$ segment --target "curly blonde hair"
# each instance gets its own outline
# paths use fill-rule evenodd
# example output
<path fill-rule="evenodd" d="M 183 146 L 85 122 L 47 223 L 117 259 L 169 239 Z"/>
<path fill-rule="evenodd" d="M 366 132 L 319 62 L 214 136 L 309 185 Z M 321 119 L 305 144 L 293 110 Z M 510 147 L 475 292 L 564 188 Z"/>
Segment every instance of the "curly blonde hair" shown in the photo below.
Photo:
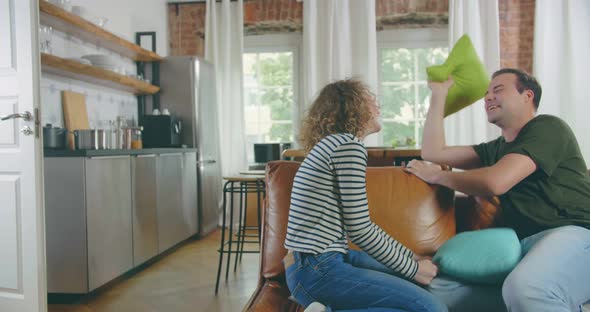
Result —
<path fill-rule="evenodd" d="M 298 138 L 300 145 L 307 153 L 322 139 L 330 134 L 341 133 L 350 133 L 356 136 L 360 136 L 364 132 L 367 125 L 371 118 L 371 114 L 367 103 L 372 95 L 367 85 L 356 79 L 347 79 L 331 83 L 324 87 L 312 104 L 303 120 Z"/>

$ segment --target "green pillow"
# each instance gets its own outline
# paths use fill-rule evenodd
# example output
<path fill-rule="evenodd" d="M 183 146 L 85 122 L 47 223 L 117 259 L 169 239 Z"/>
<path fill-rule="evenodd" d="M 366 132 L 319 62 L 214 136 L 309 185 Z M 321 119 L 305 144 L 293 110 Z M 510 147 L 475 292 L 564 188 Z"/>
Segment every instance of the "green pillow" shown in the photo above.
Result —
<path fill-rule="evenodd" d="M 487 71 L 478 57 L 471 41 L 467 35 L 463 35 L 456 43 L 453 48 L 444 64 L 435 66 L 431 66 L 426 69 L 429 81 L 442 82 L 447 80 L 449 75 L 453 78 L 454 82 L 447 95 L 444 114 L 445 117 L 458 111 L 472 104 L 478 100 L 483 98 L 490 82 Z"/>
<path fill-rule="evenodd" d="M 488 284 L 500 284 L 518 263 L 521 258 L 521 246 L 518 238 L 514 230 L 507 228 L 494 228 L 489 229 L 465 232 L 460 233 L 455 236 L 443 244 L 434 256 L 433 261 L 438 265 L 441 272 L 450 276 L 469 282 Z"/>

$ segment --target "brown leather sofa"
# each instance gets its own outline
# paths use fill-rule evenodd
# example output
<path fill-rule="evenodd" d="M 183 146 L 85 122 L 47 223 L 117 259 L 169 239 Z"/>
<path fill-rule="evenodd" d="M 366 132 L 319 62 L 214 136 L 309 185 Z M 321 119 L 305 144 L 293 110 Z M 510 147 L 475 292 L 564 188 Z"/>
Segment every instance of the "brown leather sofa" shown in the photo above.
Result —
<path fill-rule="evenodd" d="M 394 237 L 419 254 L 432 255 L 447 240 L 455 234 L 457 228 L 463 230 L 489 227 L 493 222 L 496 206 L 483 199 L 475 199 L 465 196 L 459 197 L 456 204 L 453 190 L 437 186 L 428 185 L 414 176 L 403 171 L 402 167 L 367 167 L 367 189 L 371 219 Z M 303 311 L 302 307 L 295 302 L 289 299 L 290 293 L 286 285 L 282 260 L 288 251 L 283 247 L 286 234 L 291 189 L 294 177 L 301 163 L 289 161 L 270 162 L 266 168 L 267 197 L 263 217 L 259 281 L 256 289 L 243 311 Z"/>
<path fill-rule="evenodd" d="M 412 159 L 421 159 L 421 150 L 417 149 L 398 149 L 382 147 L 368 147 L 368 166 L 372 167 L 391 166 L 402 166 Z M 298 149 L 287 149 L 282 152 L 282 159 L 298 161 L 302 161 L 306 155 L 305 151 Z"/>

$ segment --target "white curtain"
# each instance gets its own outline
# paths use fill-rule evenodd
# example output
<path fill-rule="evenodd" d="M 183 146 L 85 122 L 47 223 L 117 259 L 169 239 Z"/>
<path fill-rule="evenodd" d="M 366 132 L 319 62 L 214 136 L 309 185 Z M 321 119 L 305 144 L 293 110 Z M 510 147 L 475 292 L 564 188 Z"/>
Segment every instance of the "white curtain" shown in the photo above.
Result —
<path fill-rule="evenodd" d="M 219 128 L 222 172 L 224 176 L 233 175 L 247 169 L 247 165 L 244 129 L 244 110 L 242 102 L 242 63 L 243 41 L 243 0 L 231 2 L 228 0 L 222 0 L 220 4 L 213 0 L 207 0 L 206 7 L 206 35 L 205 58 L 215 65 L 216 73 L 217 103 L 212 104 L 218 106 L 218 120 Z"/>
<path fill-rule="evenodd" d="M 566 121 L 574 131 L 587 164 L 590 159 L 590 125 L 588 119 L 590 115 L 590 109 L 587 90 L 589 86 L 588 81 L 588 76 L 590 72 L 590 59 L 589 55 L 590 47 L 590 2 L 586 0 L 566 0 L 562 1 L 536 0 L 533 66 L 533 73 L 539 81 L 543 89 L 539 110 L 539 114 L 550 114 L 558 116 Z"/>
<path fill-rule="evenodd" d="M 377 62 L 375 0 L 304 0 L 303 5 L 303 76 L 304 86 L 303 107 L 307 109 L 321 88 L 327 84 L 336 80 L 355 77 L 360 79 L 370 86 L 373 92 L 377 92 Z M 376 139 L 373 135 L 364 140 L 369 145 L 376 145 Z"/>
<path fill-rule="evenodd" d="M 464 33 L 469 36 L 479 56 L 490 75 L 500 68 L 499 27 L 499 18 L 498 1 L 482 0 L 450 0 L 449 7 L 449 43 L 451 48 Z M 494 139 L 500 135 L 500 130 L 494 125 L 488 123 L 483 98 L 472 105 L 446 118 L 445 125 L 446 141 L 447 145 L 469 145 L 476 144 Z"/>

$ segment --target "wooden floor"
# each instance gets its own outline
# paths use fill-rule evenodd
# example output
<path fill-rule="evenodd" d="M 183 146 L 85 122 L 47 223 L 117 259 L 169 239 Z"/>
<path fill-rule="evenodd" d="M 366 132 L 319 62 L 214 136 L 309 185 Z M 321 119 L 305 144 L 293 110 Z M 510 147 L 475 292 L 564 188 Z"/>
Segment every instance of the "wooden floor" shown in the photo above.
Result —
<path fill-rule="evenodd" d="M 142 312 L 163 311 L 167 312 L 228 311 L 241 311 L 243 307 L 253 292 L 257 282 L 259 259 L 259 254 L 244 254 L 242 262 L 238 264 L 237 272 L 233 273 L 233 257 L 228 282 L 224 282 L 223 270 L 218 296 L 214 295 L 215 282 L 218 260 L 217 248 L 219 248 L 220 232 L 216 231 L 207 237 L 189 242 L 143 270 L 126 279 L 121 280 L 96 296 L 87 296 L 72 304 L 50 304 L 48 311 L 53 312 Z M 257 245 L 251 246 L 257 250 Z"/>

